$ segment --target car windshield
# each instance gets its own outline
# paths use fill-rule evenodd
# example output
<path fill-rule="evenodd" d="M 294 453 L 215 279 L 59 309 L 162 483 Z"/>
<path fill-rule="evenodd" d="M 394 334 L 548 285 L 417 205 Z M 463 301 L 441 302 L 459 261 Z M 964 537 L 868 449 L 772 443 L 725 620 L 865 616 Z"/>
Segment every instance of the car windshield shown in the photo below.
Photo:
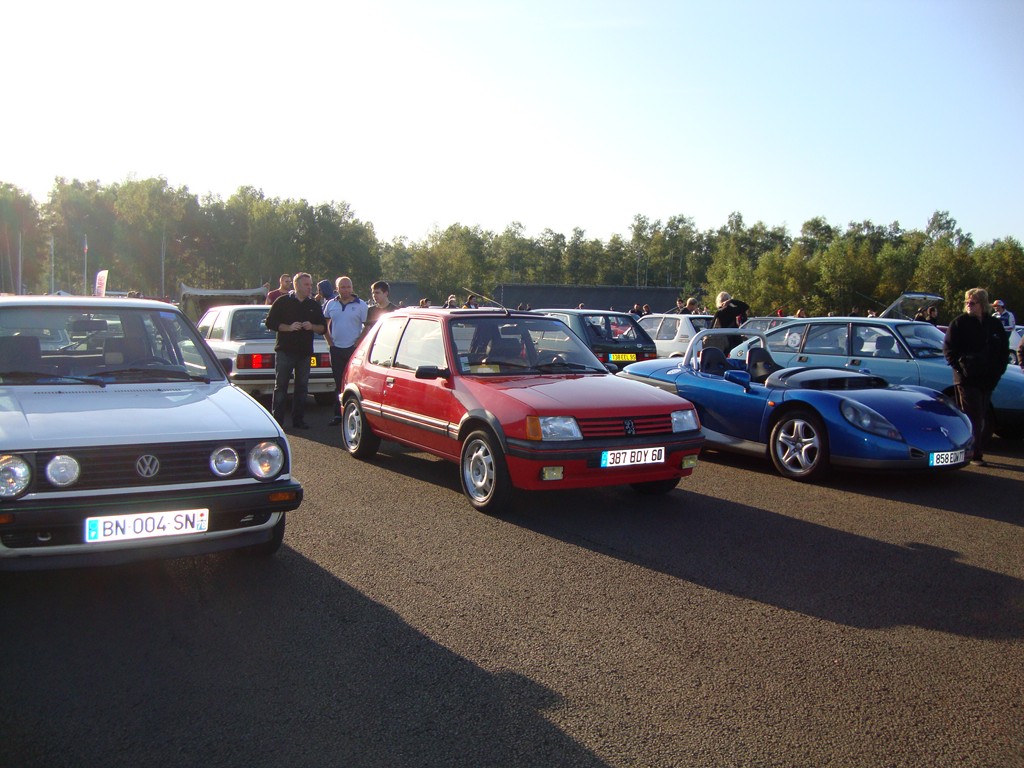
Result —
<path fill-rule="evenodd" d="M 0 310 L 0 382 L 7 385 L 49 383 L 65 380 L 100 385 L 125 381 L 211 380 L 223 378 L 223 373 L 185 318 L 173 309 L 108 307 L 62 305 L 5 307 Z"/>
<path fill-rule="evenodd" d="M 900 325 L 897 330 L 914 356 L 918 358 L 926 358 L 943 357 L 943 347 L 945 334 L 930 323 L 922 322 L 917 322 Z"/>
<path fill-rule="evenodd" d="M 458 371 L 473 375 L 559 373 L 608 373 L 607 369 L 564 323 L 554 318 L 539 315 L 530 317 L 514 316 L 454 318 L 449 325 L 453 347 L 456 351 Z"/>

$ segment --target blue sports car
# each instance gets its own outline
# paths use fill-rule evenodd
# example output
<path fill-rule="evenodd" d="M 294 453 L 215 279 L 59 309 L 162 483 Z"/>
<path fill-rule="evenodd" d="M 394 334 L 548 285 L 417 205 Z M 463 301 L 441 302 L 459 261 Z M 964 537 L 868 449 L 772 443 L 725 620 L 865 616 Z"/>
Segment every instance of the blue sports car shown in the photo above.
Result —
<path fill-rule="evenodd" d="M 620 375 L 677 393 L 695 404 L 706 436 L 705 447 L 762 456 L 767 454 L 781 475 L 800 482 L 819 478 L 832 466 L 871 470 L 935 470 L 962 468 L 974 455 L 970 421 L 945 394 L 922 386 L 890 386 L 882 377 L 851 370 L 800 367 L 783 368 L 775 363 L 760 331 L 704 330 L 696 335 L 683 358 L 642 362 L 627 366 Z M 744 360 L 728 359 L 723 349 L 736 343 L 736 336 L 761 338 L 761 346 L 751 346 Z"/>

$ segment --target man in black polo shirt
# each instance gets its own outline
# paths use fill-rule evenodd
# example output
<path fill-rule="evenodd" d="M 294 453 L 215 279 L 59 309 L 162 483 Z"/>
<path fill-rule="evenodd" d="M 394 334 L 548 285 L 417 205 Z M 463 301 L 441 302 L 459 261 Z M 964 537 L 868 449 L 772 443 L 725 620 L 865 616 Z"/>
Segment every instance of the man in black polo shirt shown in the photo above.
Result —
<path fill-rule="evenodd" d="M 294 371 L 295 383 L 293 395 L 292 424 L 295 429 L 308 429 L 304 416 L 310 370 L 310 362 L 314 347 L 314 334 L 325 332 L 325 319 L 320 304 L 311 297 L 313 285 L 311 275 L 307 273 L 295 274 L 293 282 L 294 290 L 277 298 L 268 312 L 265 323 L 269 330 L 276 332 L 276 374 L 272 410 L 274 418 L 283 425 L 285 401 L 290 380 Z"/>

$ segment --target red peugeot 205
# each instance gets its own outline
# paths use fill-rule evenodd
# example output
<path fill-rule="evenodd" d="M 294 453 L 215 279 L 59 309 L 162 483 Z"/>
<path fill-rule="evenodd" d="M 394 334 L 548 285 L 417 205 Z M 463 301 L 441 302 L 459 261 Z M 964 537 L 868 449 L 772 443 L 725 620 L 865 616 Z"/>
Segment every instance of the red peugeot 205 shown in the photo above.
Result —
<path fill-rule="evenodd" d="M 395 441 L 459 463 L 462 489 L 476 509 L 495 513 L 508 505 L 514 489 L 541 490 L 629 484 L 643 494 L 667 493 L 694 470 L 704 438 L 693 404 L 679 396 L 613 375 L 562 321 L 542 315 L 493 309 L 462 310 L 410 309 L 387 314 L 359 344 L 347 368 L 341 395 L 343 412 L 342 439 L 347 452 L 361 460 L 375 455 L 382 440 Z"/>

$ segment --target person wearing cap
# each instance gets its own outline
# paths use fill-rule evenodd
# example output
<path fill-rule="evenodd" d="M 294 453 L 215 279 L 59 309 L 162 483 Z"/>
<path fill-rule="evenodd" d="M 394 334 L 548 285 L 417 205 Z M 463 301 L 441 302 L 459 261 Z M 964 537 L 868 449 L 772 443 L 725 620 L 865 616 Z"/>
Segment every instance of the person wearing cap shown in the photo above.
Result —
<path fill-rule="evenodd" d="M 996 299 L 993 303 L 993 316 L 1000 320 L 1007 331 L 1012 332 L 1016 324 L 1014 314 L 1005 308 L 1005 303 L 1000 299 Z"/>

